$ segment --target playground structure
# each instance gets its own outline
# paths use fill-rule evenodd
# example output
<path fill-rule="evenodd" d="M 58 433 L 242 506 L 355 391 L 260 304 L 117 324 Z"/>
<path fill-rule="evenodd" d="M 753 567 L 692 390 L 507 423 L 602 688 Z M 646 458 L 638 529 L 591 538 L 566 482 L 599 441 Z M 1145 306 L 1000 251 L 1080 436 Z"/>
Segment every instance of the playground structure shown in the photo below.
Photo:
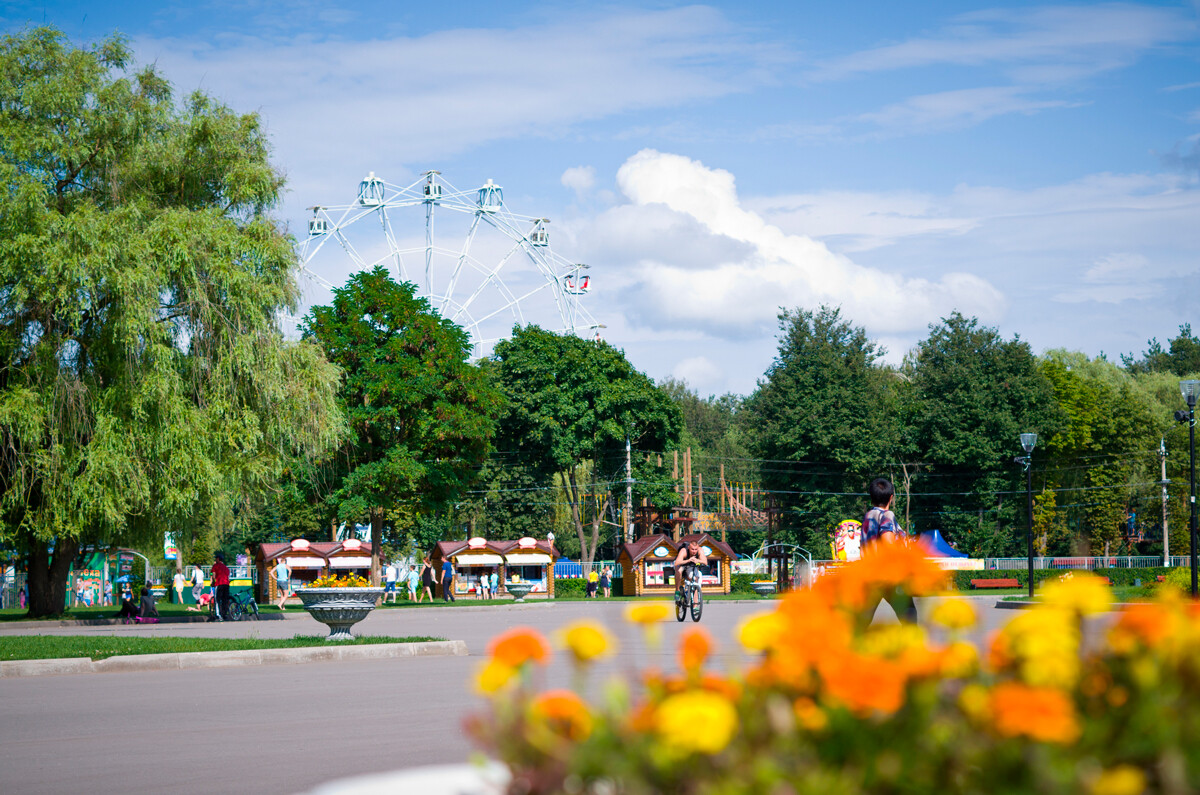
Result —
<path fill-rule="evenodd" d="M 570 261 L 552 251 L 548 219 L 512 213 L 505 204 L 503 188 L 491 180 L 475 190 L 458 190 L 433 169 L 408 186 L 393 185 L 370 173 L 359 185 L 357 199 L 345 205 L 312 205 L 307 231 L 298 246 L 305 303 L 322 303 L 352 273 L 384 265 L 398 281 L 410 282 L 441 316 L 456 323 L 468 333 L 475 358 L 489 354 L 494 343 L 510 334 L 514 325 L 535 323 L 548 330 L 576 334 L 602 328 L 585 308 L 584 299 L 594 286 L 585 264 Z"/>

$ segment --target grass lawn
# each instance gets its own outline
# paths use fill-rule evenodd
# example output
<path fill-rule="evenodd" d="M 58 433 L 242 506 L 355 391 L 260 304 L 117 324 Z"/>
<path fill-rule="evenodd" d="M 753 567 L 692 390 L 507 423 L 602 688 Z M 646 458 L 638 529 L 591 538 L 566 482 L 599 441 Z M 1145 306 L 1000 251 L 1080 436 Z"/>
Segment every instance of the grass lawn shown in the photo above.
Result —
<path fill-rule="evenodd" d="M 326 636 L 296 636 L 290 639 L 248 639 L 152 637 L 40 636 L 0 637 L 0 660 L 7 661 L 14 660 L 86 657 L 96 660 L 121 655 L 296 648 L 327 645 Z M 437 637 L 411 636 L 407 637 L 357 636 L 351 641 L 339 642 L 339 645 L 359 645 L 440 641 L 446 639 Z"/>

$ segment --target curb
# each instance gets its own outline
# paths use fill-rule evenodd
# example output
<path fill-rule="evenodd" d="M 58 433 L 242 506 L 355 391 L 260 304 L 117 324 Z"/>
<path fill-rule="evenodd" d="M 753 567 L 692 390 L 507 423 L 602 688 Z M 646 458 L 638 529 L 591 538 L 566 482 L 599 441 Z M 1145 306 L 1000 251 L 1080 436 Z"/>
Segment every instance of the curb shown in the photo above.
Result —
<path fill-rule="evenodd" d="M 298 664 L 330 661 L 439 656 L 466 656 L 468 652 L 464 640 L 344 646 L 335 645 L 294 648 L 208 652 L 194 652 L 115 656 L 95 661 L 85 658 L 68 658 L 6 661 L 0 662 L 0 678 L 71 674 L 90 674 L 162 670 L 186 670 L 204 668 L 222 668 L 277 664 Z"/>

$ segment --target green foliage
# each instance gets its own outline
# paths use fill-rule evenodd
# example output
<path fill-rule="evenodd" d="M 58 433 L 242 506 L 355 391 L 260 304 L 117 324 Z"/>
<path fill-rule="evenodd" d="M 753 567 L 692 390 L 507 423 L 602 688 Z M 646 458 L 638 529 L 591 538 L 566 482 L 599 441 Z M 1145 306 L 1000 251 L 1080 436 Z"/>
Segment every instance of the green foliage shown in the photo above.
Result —
<path fill-rule="evenodd" d="M 314 307 L 303 324 L 304 338 L 316 342 L 344 372 L 339 397 L 354 435 L 335 458 L 337 487 L 333 496 L 343 520 L 353 521 L 367 515 L 371 517 L 373 549 L 378 551 L 383 540 L 384 511 L 402 504 L 432 511 L 446 505 L 475 484 L 490 447 L 500 397 L 481 370 L 466 361 L 470 350 L 467 333 L 432 310 L 427 300 L 416 296 L 414 284 L 397 284 L 382 266 L 353 275 L 343 287 L 334 289 L 333 305 Z"/>
<path fill-rule="evenodd" d="M 1113 586 L 1133 586 L 1138 580 L 1144 585 L 1157 582 L 1157 577 L 1165 574 L 1170 578 L 1172 572 L 1189 572 L 1189 569 L 1153 567 L 1139 568 L 1098 568 L 1090 572 L 1097 576 L 1109 578 Z M 974 579 L 982 580 L 993 579 L 1017 579 L 1021 588 L 1026 588 L 1028 583 L 1028 571 L 1024 568 L 1016 570 L 996 570 L 952 571 L 952 586 L 960 591 L 970 591 L 981 594 L 986 593 L 987 589 L 974 589 L 969 582 Z M 1040 587 L 1043 582 L 1059 579 L 1071 569 L 1035 569 L 1034 574 L 1035 589 Z"/>
<path fill-rule="evenodd" d="M 753 582 L 757 579 L 755 575 L 746 573 L 733 573 L 731 580 L 731 593 L 736 594 L 752 594 L 757 595 L 752 586 Z"/>
<path fill-rule="evenodd" d="M 1155 337 L 1148 341 L 1148 350 L 1137 361 L 1130 355 L 1121 355 L 1122 363 L 1129 373 L 1170 373 L 1181 378 L 1193 374 L 1200 373 L 1200 340 L 1192 332 L 1191 325 L 1185 323 L 1179 327 L 1179 334 L 1169 342 L 1168 350 L 1165 350 Z"/>
<path fill-rule="evenodd" d="M 327 636 L 298 636 L 278 639 L 252 638 L 128 637 L 90 635 L 86 636 L 55 636 L 23 635 L 0 639 L 0 660 L 53 659 L 83 657 L 99 660 L 115 656 L 150 654 L 184 653 L 291 648 L 324 647 L 328 645 Z M 445 638 L 422 636 L 394 637 L 384 636 L 356 635 L 351 640 L 343 641 L 338 645 L 373 645 L 387 643 L 409 643 L 441 641 Z"/>
<path fill-rule="evenodd" d="M 922 496 L 913 498 L 913 529 L 940 528 L 946 536 L 974 556 L 1008 556 L 1019 549 L 1022 500 L 1001 500 L 997 494 L 1024 491 L 1019 469 L 1011 460 L 1019 452 L 1018 435 L 1026 430 L 1052 436 L 1062 422 L 1051 383 L 1041 371 L 1029 345 L 1018 338 L 1003 340 L 995 329 L 980 326 L 978 321 L 955 313 L 932 328 L 928 338 L 919 343 L 909 366 L 913 386 L 912 429 L 921 460 L 929 462 L 920 485 L 937 484 Z"/>
<path fill-rule="evenodd" d="M 292 459 L 321 457 L 337 443 L 343 428 L 335 400 L 336 372 L 313 345 L 284 341 L 276 317 L 296 304 L 293 243 L 267 211 L 276 203 L 283 180 L 268 160 L 268 143 L 256 115 L 240 115 L 198 92 L 176 107 L 168 83 L 151 68 L 128 73 L 130 50 L 120 38 L 107 39 L 90 49 L 73 49 L 57 30 L 40 28 L 0 40 L 0 209 L 0 423 L 7 453 L 0 461 L 0 538 L 17 541 L 27 556 L 33 613 L 59 613 L 69 562 L 82 542 L 160 546 L 165 526 L 181 534 L 184 545 L 219 505 L 267 487 Z"/>
<path fill-rule="evenodd" d="M 586 580 L 583 578 L 565 578 L 559 579 L 555 578 L 555 598 L 586 598 Z"/>
<path fill-rule="evenodd" d="M 811 549 L 825 549 L 828 531 L 841 520 L 862 514 L 866 500 L 859 496 L 895 444 L 899 418 L 889 411 L 886 397 L 896 386 L 895 379 L 877 365 L 882 350 L 860 328 L 843 319 L 839 309 L 823 306 L 816 312 L 801 310 L 781 312 L 779 352 L 756 392 L 746 401 L 753 453 L 771 464 L 763 470 L 762 483 L 768 489 L 784 494 L 784 522 L 796 543 Z"/>
<path fill-rule="evenodd" d="M 581 559 L 587 563 L 594 559 L 601 537 L 601 524 L 607 517 L 615 490 L 622 497 L 625 439 L 635 448 L 662 450 L 676 442 L 682 425 L 679 408 L 647 377 L 633 368 L 620 351 L 602 342 L 555 334 L 533 326 L 515 329 L 511 339 L 498 342 L 494 351 L 496 378 L 508 404 L 500 425 L 497 444 L 548 486 L 556 479 L 561 485 L 571 512 L 570 523 L 579 542 Z"/>

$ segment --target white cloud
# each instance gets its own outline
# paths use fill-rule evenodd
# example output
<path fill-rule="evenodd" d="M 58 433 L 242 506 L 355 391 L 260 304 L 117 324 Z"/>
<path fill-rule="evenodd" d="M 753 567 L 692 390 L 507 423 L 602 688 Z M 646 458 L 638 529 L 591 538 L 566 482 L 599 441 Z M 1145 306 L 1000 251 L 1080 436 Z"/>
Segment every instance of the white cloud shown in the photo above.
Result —
<path fill-rule="evenodd" d="M 888 132 L 908 133 L 938 131 L 974 125 L 994 117 L 1013 113 L 1030 114 L 1050 108 L 1070 107 L 1079 104 L 1055 100 L 1035 100 L 1026 96 L 1028 90 L 1015 86 L 997 86 L 939 92 L 912 97 L 858 117 L 858 121 L 870 123 Z"/>
<path fill-rule="evenodd" d="M 652 328 L 683 327 L 748 339 L 770 334 L 775 327 L 779 307 L 814 307 L 823 303 L 843 306 L 846 314 L 875 334 L 916 330 L 955 309 L 994 321 L 1005 306 L 1003 296 L 985 280 L 966 273 L 948 273 L 936 279 L 915 279 L 861 266 L 807 236 L 786 233 L 742 205 L 736 191 L 733 175 L 681 156 L 645 150 L 631 157 L 618 171 L 618 183 L 629 200 L 641 210 L 666 210 L 705 229 L 708 234 L 739 242 L 745 247 L 740 257 L 708 262 L 700 267 L 663 255 L 643 258 L 624 276 L 633 281 L 621 293 L 634 322 Z M 627 219 L 635 231 L 639 219 L 632 215 Z M 661 240 L 662 248 L 670 249 L 671 240 Z"/>
<path fill-rule="evenodd" d="M 260 111 L 268 121 L 280 162 L 305 164 L 293 189 L 319 194 L 373 169 L 399 184 L 428 166 L 492 141 L 523 137 L 559 137 L 575 124 L 640 109 L 665 108 L 754 89 L 767 78 L 761 67 L 780 57 L 769 43 L 748 40 L 716 10 L 699 6 L 648 12 L 614 12 L 514 29 L 460 29 L 363 41 L 315 38 L 308 34 L 291 37 L 226 36 L 202 40 L 137 38 L 134 44 L 139 61 L 156 63 L 184 93 L 199 86 L 239 109 Z"/>
<path fill-rule="evenodd" d="M 1151 298 L 1161 292 L 1160 284 L 1148 277 L 1151 270 L 1151 263 L 1144 255 L 1125 252 L 1119 252 L 1100 258 L 1083 272 L 1078 286 L 1058 294 L 1053 299 L 1065 303 L 1080 303 L 1089 301 L 1107 304 L 1114 304 Z"/>
<path fill-rule="evenodd" d="M 572 190 L 579 196 L 589 193 L 595 184 L 595 169 L 591 166 L 579 166 L 566 169 L 561 176 L 561 184 Z"/>
<path fill-rule="evenodd" d="M 812 76 L 816 79 L 838 79 L 865 73 L 946 64 L 977 66 L 988 64 L 1010 65 L 1017 69 L 1063 67 L 1062 77 L 1072 79 L 1124 65 L 1145 50 L 1192 36 L 1197 28 L 1193 17 L 1179 9 L 1113 3 L 1104 4 L 977 12 L 959 16 L 941 33 L 855 53 L 822 64 Z M 1043 79 L 1053 76 L 1053 71 L 1042 72 Z"/>

